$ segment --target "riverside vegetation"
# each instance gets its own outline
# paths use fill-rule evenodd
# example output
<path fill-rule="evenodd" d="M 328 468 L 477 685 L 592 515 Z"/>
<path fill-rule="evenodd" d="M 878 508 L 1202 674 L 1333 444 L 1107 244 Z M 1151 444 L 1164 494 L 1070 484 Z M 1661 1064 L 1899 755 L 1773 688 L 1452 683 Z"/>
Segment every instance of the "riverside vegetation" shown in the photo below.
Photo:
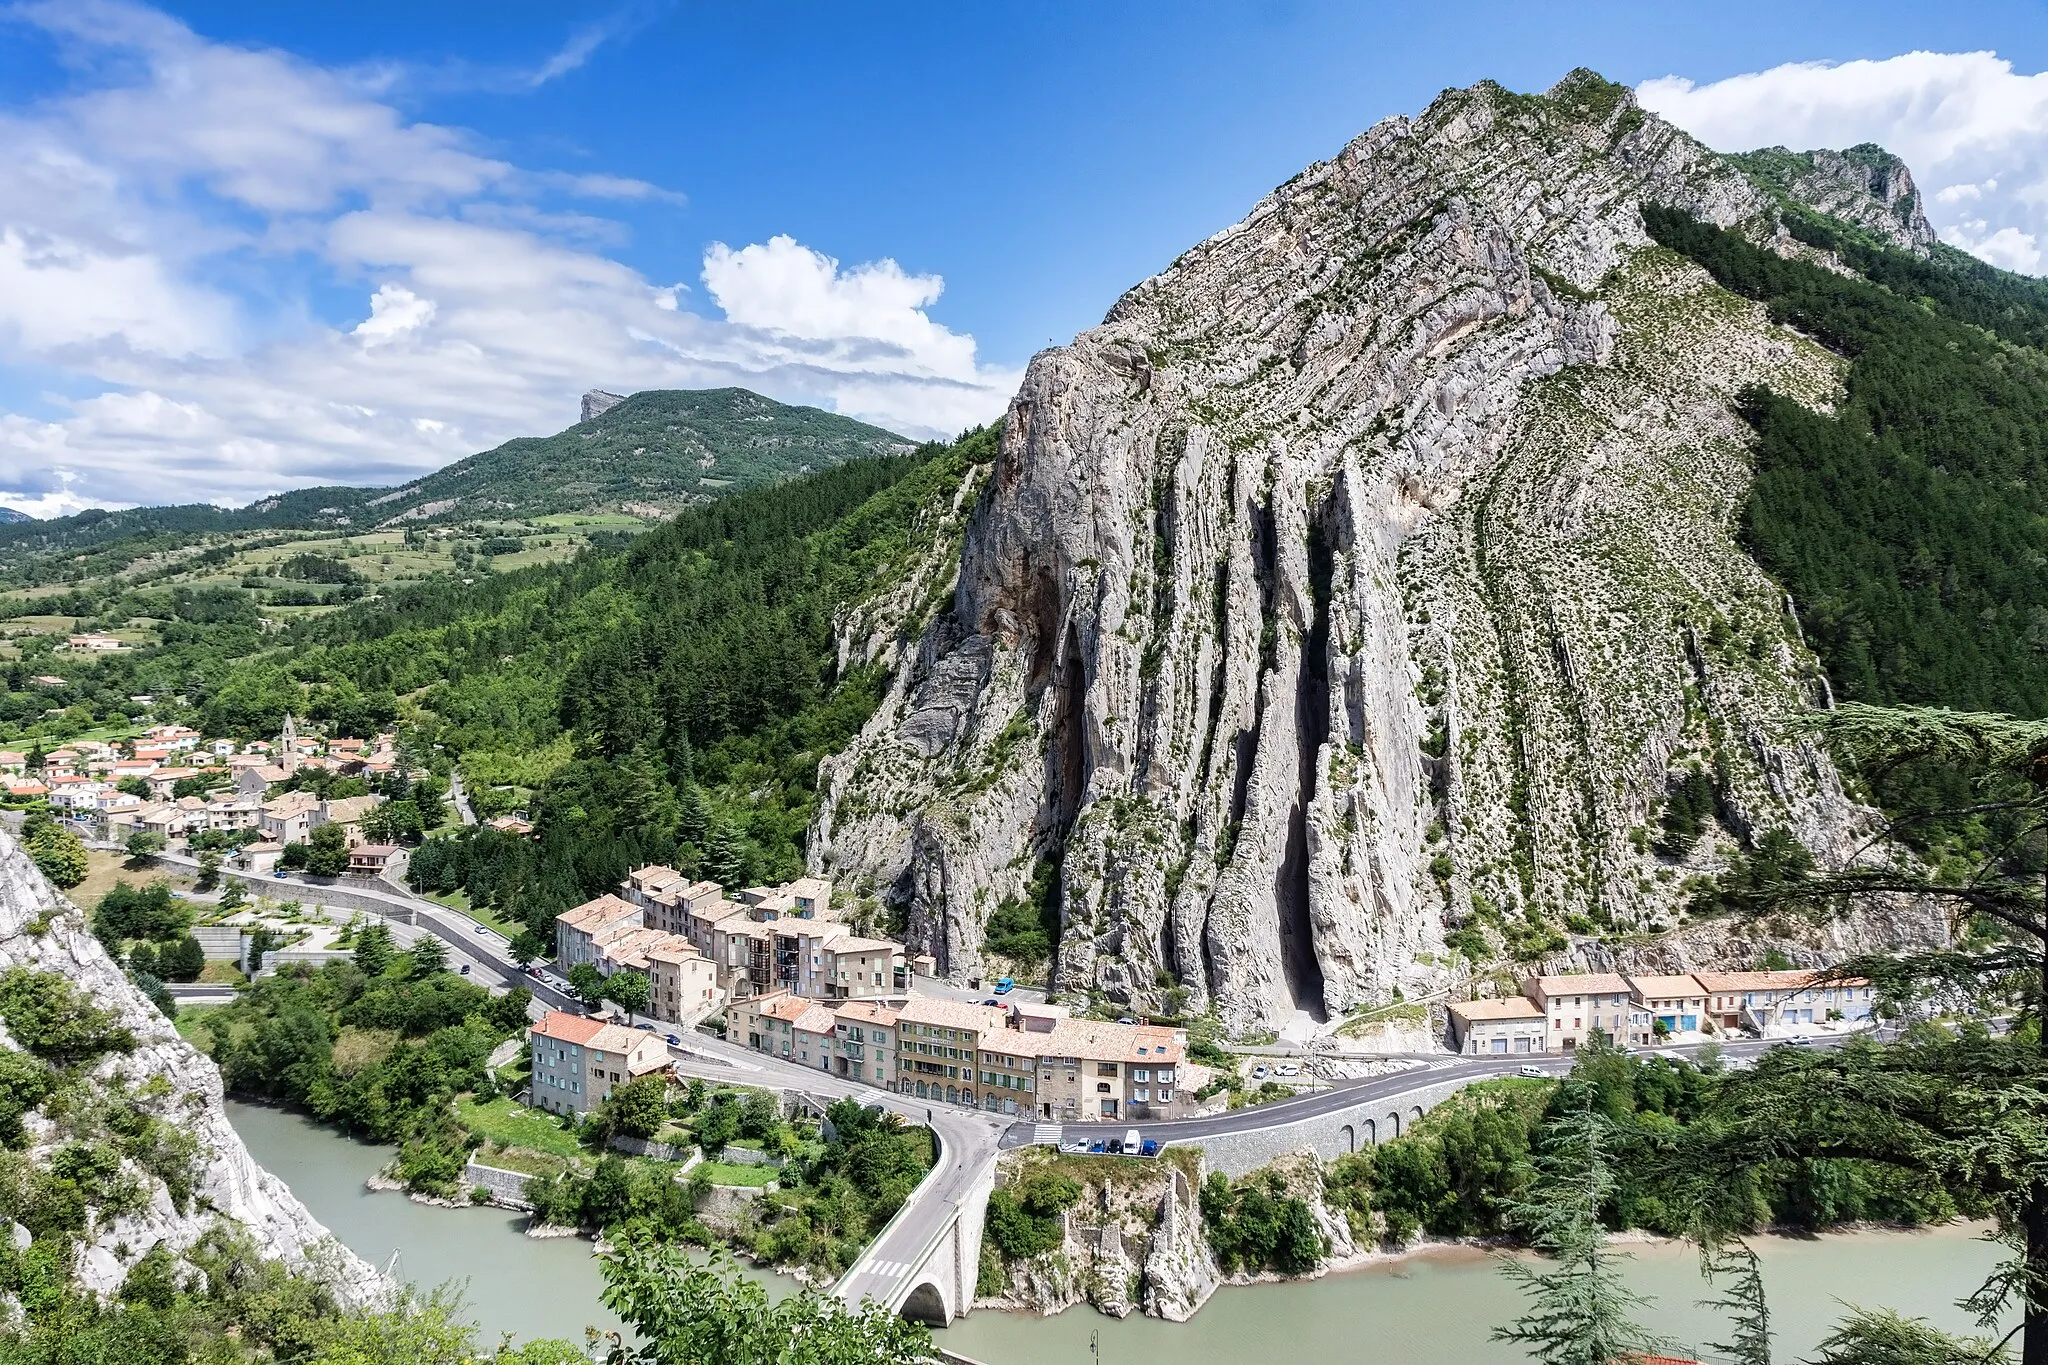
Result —
<path fill-rule="evenodd" d="M 217 1063 L 230 1092 L 288 1103 L 363 1139 L 398 1146 L 390 1174 L 414 1193 L 450 1200 L 474 1197 L 462 1178 L 469 1159 L 525 1172 L 535 1221 L 617 1237 L 628 1233 L 704 1246 L 734 1245 L 760 1262 L 836 1276 L 905 1201 L 934 1160 L 928 1134 L 844 1100 L 828 1109 L 829 1137 L 817 1123 L 790 1121 L 772 1092 L 692 1083 L 679 1089 L 651 1076 L 620 1085 L 582 1124 L 518 1107 L 509 1097 L 526 1083 L 525 1057 L 495 1072 L 485 1064 L 497 1045 L 525 1030 L 527 991 L 494 996 L 447 969 L 441 940 L 424 936 L 410 952 L 394 952 L 383 925 L 361 929 L 352 960 L 285 970 L 255 982 L 231 1005 L 189 1013 L 186 1026 Z M 705 1159 L 683 1181 L 678 1162 L 620 1155 L 608 1146 L 617 1135 L 701 1149 Z M 762 1185 L 778 1186 L 736 1214 L 705 1220 L 697 1214 L 715 1184 Z M 743 1142 L 777 1166 L 719 1162 L 727 1147 Z"/>

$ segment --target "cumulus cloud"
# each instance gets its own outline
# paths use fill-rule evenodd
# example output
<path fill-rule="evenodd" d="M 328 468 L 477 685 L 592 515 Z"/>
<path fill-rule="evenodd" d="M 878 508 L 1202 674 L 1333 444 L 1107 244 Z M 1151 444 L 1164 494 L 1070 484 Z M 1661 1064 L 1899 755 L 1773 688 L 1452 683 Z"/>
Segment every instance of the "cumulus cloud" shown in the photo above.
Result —
<path fill-rule="evenodd" d="M 1637 91 L 1641 102 L 1721 151 L 1739 151 L 1781 144 L 1797 150 L 1877 142 L 1906 160 L 1923 192 L 1929 217 L 1946 241 L 2005 268 L 2036 273 L 2042 265 L 2042 242 L 2048 239 L 2048 73 L 2025 74 L 1992 52 L 1940 53 L 1921 51 L 1881 60 L 1794 63 L 1701 85 L 1675 75 L 1645 82 Z"/>
<path fill-rule="evenodd" d="M 37 412 L 0 412 L 0 502 L 40 515 L 83 506 L 195 500 L 238 501 L 309 482 L 396 483 L 514 435 L 553 431 L 572 419 L 581 390 L 734 385 L 855 415 L 912 435 L 944 434 L 1000 413 L 1017 375 L 980 364 L 973 341 L 929 316 L 944 283 L 885 261 L 847 266 L 788 238 L 707 249 L 699 269 L 716 317 L 697 312 L 686 284 L 651 281 L 605 252 L 619 227 L 575 205 L 679 197 L 624 176 L 534 173 L 484 154 L 467 132 L 407 119 L 362 74 L 324 69 L 284 53 L 213 43 L 158 12 L 108 0 L 70 0 L 12 11 L 58 39 L 76 79 L 60 95 L 0 111 L 0 361 L 0 371 L 63 392 Z"/>

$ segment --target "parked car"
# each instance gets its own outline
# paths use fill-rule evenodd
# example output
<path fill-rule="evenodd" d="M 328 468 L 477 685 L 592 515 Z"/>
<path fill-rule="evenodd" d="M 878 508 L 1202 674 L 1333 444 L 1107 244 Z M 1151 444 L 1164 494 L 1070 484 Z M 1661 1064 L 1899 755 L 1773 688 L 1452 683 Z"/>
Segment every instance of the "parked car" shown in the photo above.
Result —
<path fill-rule="evenodd" d="M 998 1000 L 992 998 L 985 999 L 980 1003 L 986 1007 L 999 1007 L 1000 1003 Z"/>
<path fill-rule="evenodd" d="M 679 1035 L 672 1033 L 665 1035 L 665 1040 L 668 1045 L 672 1047 L 682 1047 L 682 1040 Z"/>
<path fill-rule="evenodd" d="M 1090 1142 L 1087 1148 L 1088 1153 L 1093 1154 L 1103 1154 L 1105 1151 L 1105 1143 L 1101 1140 L 1095 1140 Z"/>
<path fill-rule="evenodd" d="M 1015 984 L 1013 978 L 1006 976 L 997 981 L 994 988 L 995 993 L 999 995 L 1008 993 L 1014 989 Z"/>
<path fill-rule="evenodd" d="M 1140 1152 L 1142 1145 L 1141 1136 L 1138 1130 L 1132 1129 L 1126 1132 L 1122 1142 L 1123 1151 L 1134 1155 Z"/>
<path fill-rule="evenodd" d="M 459 974 L 465 976 L 470 975 L 472 970 L 471 964 L 464 963 L 459 966 Z"/>
<path fill-rule="evenodd" d="M 1283 1078 L 1299 1076 L 1300 1072 L 1300 1066 L 1291 1063 L 1278 1066 L 1275 1071 L 1276 1075 Z"/>
<path fill-rule="evenodd" d="M 1810 1037 L 1801 1035 L 1791 1037 L 1785 1040 L 1785 1045 L 1795 1047 L 1811 1047 L 1814 1040 Z"/>
<path fill-rule="evenodd" d="M 1128 1016 L 1123 1016 L 1118 1019 L 1118 1023 L 1124 1025 L 1135 1025 L 1137 1021 L 1134 1017 Z"/>
<path fill-rule="evenodd" d="M 1541 1069 L 1533 1065 L 1523 1064 L 1518 1069 L 1518 1075 L 1523 1077 L 1540 1078 L 1545 1074 Z"/>
<path fill-rule="evenodd" d="M 1105 1146 L 1106 1154 L 1121 1155 L 1124 1150 L 1124 1145 L 1121 1139 L 1111 1138 L 1106 1141 Z"/>
<path fill-rule="evenodd" d="M 1141 1155 L 1148 1157 L 1157 1157 L 1160 1147 L 1158 1141 L 1151 1139 L 1145 1139 L 1141 1146 Z"/>
<path fill-rule="evenodd" d="M 1261 1080 L 1267 1077 L 1269 1073 L 1268 1069 L 1264 1064 L 1254 1065 L 1250 1073 L 1251 1080 Z"/>
<path fill-rule="evenodd" d="M 283 880 L 288 879 L 288 874 L 284 871 L 277 871 L 273 873 L 274 879 Z"/>
<path fill-rule="evenodd" d="M 639 1022 L 633 1026 L 640 1031 L 655 1031 L 654 1025 L 647 1022 Z"/>

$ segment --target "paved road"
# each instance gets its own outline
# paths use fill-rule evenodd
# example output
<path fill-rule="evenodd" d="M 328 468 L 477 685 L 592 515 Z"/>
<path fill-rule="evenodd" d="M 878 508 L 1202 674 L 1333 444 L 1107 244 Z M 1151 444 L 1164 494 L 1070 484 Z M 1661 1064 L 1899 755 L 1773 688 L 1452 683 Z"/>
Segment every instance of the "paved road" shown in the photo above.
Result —
<path fill-rule="evenodd" d="M 478 822 L 461 781 L 459 768 L 452 768 L 450 774 L 450 798 L 457 812 L 460 823 L 465 826 L 478 824 Z"/>
<path fill-rule="evenodd" d="M 1328 1088 L 1291 1099 L 1184 1120 L 1062 1125 L 1062 1140 L 1121 1138 L 1135 1127 L 1143 1137 L 1163 1142 L 1193 1140 L 1272 1127 L 1332 1113 L 1373 1099 L 1391 1099 L 1446 1082 L 1514 1075 L 1525 1065 L 1551 1076 L 1569 1073 L 1575 1059 L 1568 1055 L 1519 1054 L 1506 1057 L 1436 1057 L 1429 1066 L 1412 1068 L 1386 1076 L 1330 1083 Z M 1719 1044 L 1723 1059 L 1738 1064 L 1751 1060 L 1784 1040 L 1752 1040 Z M 1030 1144 L 1033 1122 L 1014 1122 L 1001 1141 L 1006 1149 Z M 1639 1056 L 1689 1057 L 1704 1044 L 1635 1050 Z M 1836 1047 L 1853 1035 L 1816 1035 L 1813 1046 Z"/>
<path fill-rule="evenodd" d="M 940 1159 L 897 1216 L 832 1292 L 849 1302 L 889 1295 L 984 1174 L 996 1155 L 1004 1121 L 957 1107 L 931 1104 L 782 1060 L 701 1034 L 691 1034 L 683 1047 L 669 1050 L 678 1073 L 717 1082 L 770 1086 L 799 1091 L 827 1100 L 851 1096 L 866 1105 L 877 1105 L 936 1131 L 940 1144 Z"/>

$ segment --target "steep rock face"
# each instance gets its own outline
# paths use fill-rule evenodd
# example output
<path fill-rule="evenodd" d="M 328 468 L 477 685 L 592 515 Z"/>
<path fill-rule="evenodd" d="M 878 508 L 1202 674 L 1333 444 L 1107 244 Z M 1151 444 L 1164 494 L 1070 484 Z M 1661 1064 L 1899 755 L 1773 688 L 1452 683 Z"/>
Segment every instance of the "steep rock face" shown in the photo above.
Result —
<path fill-rule="evenodd" d="M 1734 837 L 1785 826 L 1827 863 L 1841 856 L 1864 822 L 1823 752 L 1772 723 L 1808 701 L 1818 675 L 1771 585 L 1730 534 L 1750 473 L 1732 394 L 1759 381 L 1820 405 L 1837 391 L 1839 363 L 1647 241 L 1638 209 L 1653 201 L 1765 238 L 1776 232 L 1774 197 L 1718 156 L 1583 71 L 1539 98 L 1484 85 L 1444 94 L 1421 117 L 1387 119 L 1124 297 L 1101 326 L 1033 360 L 1003 429 L 1000 456 L 967 533 L 953 605 L 924 635 L 893 696 L 835 768 L 811 847 L 815 866 L 899 899 L 911 939 L 956 976 L 978 970 L 988 915 L 1051 871 L 1062 923 L 1055 985 L 1120 1001 L 1216 1007 L 1233 1028 L 1267 1025 L 1429 990 L 1442 980 L 1446 931 L 1474 919 L 1496 945 L 1540 946 L 1557 924 L 1655 926 L 1674 914 L 1686 873 L 1650 849 L 1652 814 L 1688 763 L 1708 770 Z"/>
<path fill-rule="evenodd" d="M 1827 215 L 1863 228 L 1890 245 L 1925 257 L 1939 238 L 1927 219 L 1911 172 L 1902 160 L 1874 144 L 1863 144 L 1840 151 L 1819 149 L 1797 154 L 1778 146 L 1736 157 L 1737 162 L 1798 203 Z"/>
<path fill-rule="evenodd" d="M 51 887 L 11 835 L 0 827 L 0 970 L 17 967 L 60 973 L 102 1008 L 113 1009 L 138 1042 L 134 1051 L 102 1058 L 94 1077 L 146 1098 L 150 1114 L 194 1134 L 199 1145 L 193 1201 L 181 1213 L 161 1180 L 133 1167 L 124 1173 L 146 1181 L 152 1197 L 144 1210 L 114 1218 L 91 1217 L 79 1250 L 76 1271 L 81 1287 L 103 1294 L 117 1290 L 136 1261 L 158 1244 L 182 1253 L 222 1219 L 250 1235 L 260 1253 L 325 1280 L 345 1306 L 375 1303 L 388 1286 L 378 1273 L 332 1238 L 278 1179 L 256 1164 L 225 1116 L 220 1075 L 212 1063 L 179 1037 L 172 1026 L 135 988 L 87 929 L 82 914 Z M 64 1139 L 60 1128 L 32 1113 L 26 1121 L 35 1158 L 45 1158 Z"/>
<path fill-rule="evenodd" d="M 1190 1319 L 1223 1280 L 1205 1236 L 1195 1183 L 1175 1163 L 1163 1160 L 1141 1171 L 1126 1163 L 1105 1163 L 1084 1182 L 1081 1199 L 1062 1215 L 1063 1235 L 1059 1246 L 1026 1260 L 1004 1260 L 991 1242 L 985 1249 L 1001 1262 L 1003 1287 L 1000 1293 L 982 1292 L 981 1304 L 1051 1315 L 1083 1302 L 1112 1317 L 1124 1317 L 1134 1312 L 1178 1322 Z M 1006 1156 L 1001 1171 L 1011 1180 L 1041 1158 L 1030 1149 Z"/>

